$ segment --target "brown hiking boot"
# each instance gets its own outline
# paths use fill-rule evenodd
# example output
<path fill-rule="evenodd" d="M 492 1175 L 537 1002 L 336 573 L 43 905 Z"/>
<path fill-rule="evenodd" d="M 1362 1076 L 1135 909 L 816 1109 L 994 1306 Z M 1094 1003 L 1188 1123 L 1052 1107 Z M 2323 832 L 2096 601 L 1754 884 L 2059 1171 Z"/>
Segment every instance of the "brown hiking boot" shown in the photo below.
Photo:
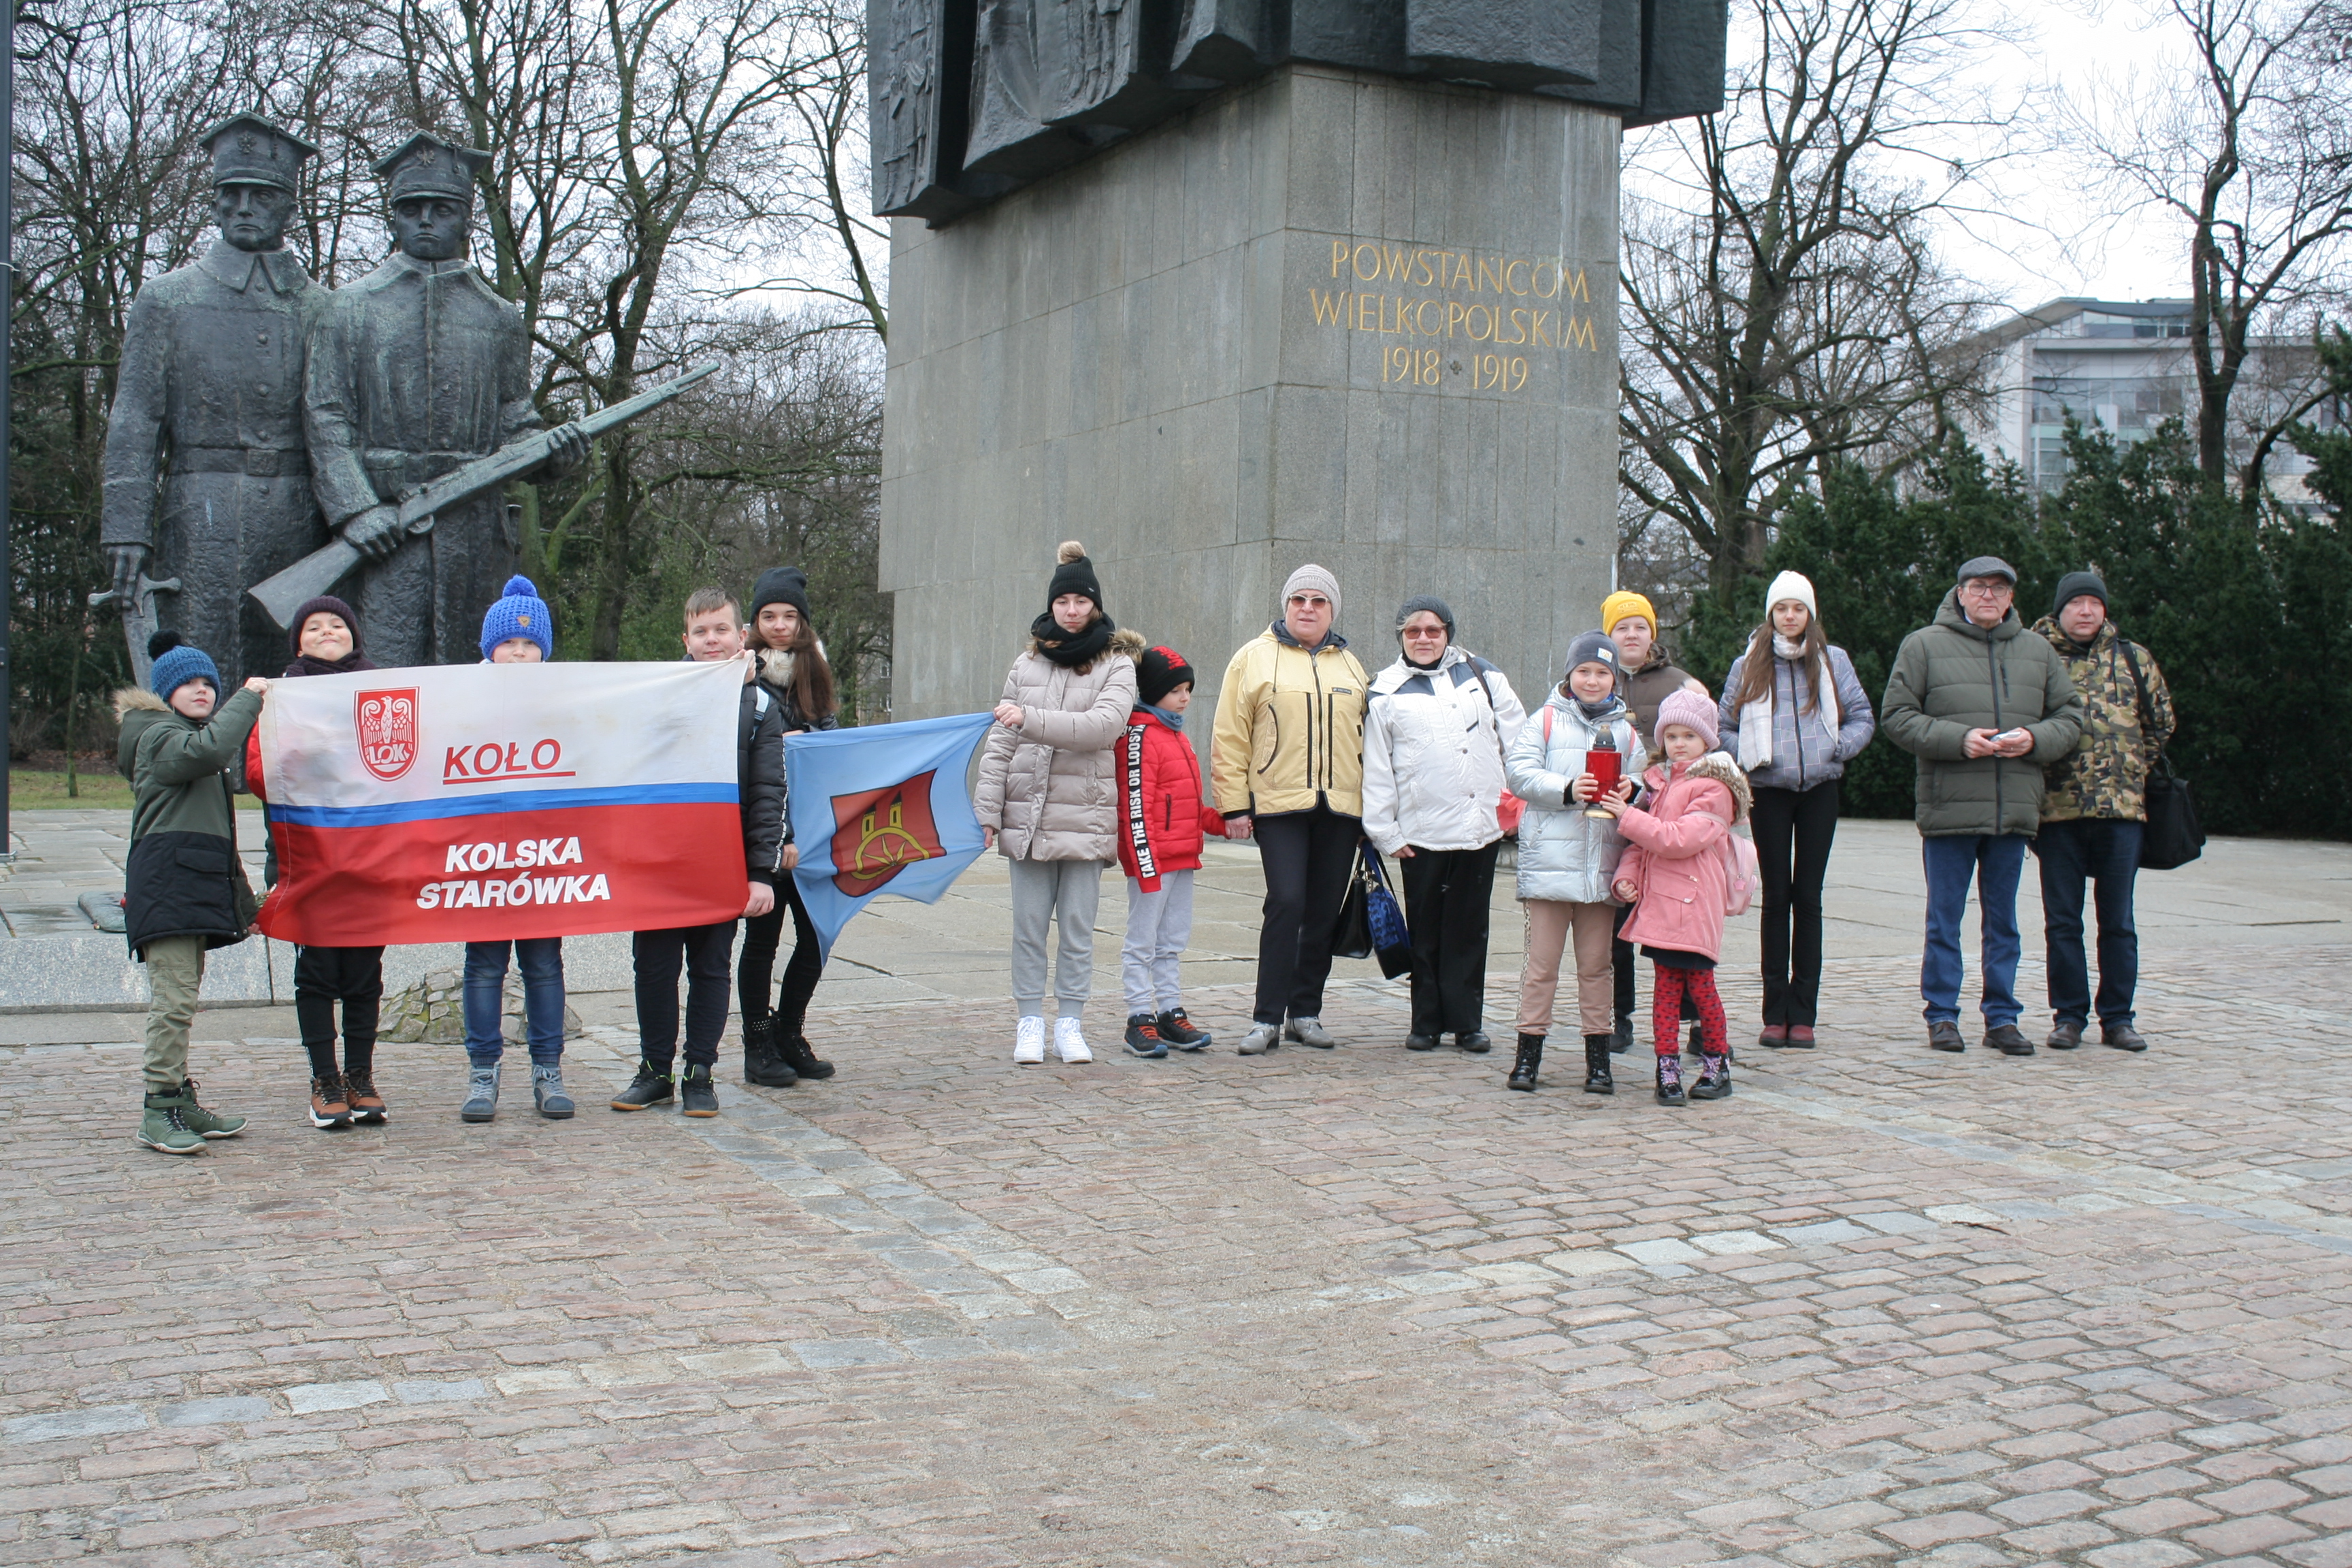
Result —
<path fill-rule="evenodd" d="M 313 1126 L 324 1130 L 348 1129 L 352 1123 L 352 1114 L 343 1079 L 338 1073 L 312 1079 L 310 1112 Z"/>
<path fill-rule="evenodd" d="M 347 1074 L 343 1079 L 345 1100 L 353 1121 L 358 1123 L 383 1124 L 388 1120 L 388 1108 L 372 1082 L 372 1073 L 363 1072 L 357 1074 Z"/>

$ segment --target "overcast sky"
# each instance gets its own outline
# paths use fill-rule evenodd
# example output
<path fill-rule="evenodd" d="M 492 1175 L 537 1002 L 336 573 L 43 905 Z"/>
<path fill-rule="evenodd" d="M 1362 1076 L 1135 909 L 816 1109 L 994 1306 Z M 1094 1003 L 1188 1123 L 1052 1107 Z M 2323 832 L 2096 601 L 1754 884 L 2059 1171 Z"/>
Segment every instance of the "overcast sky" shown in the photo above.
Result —
<path fill-rule="evenodd" d="M 2132 300 L 2187 294 L 2187 235 L 2178 219 L 2158 212 L 2096 212 L 2075 178 L 2088 156 L 2063 149 L 2030 154 L 1996 178 L 2018 213 L 2050 232 L 2040 238 L 2022 224 L 2010 236 L 1985 236 L 1991 243 L 1956 238 L 1954 259 L 2012 305 L 2023 308 L 2063 294 Z M 2017 85 L 2083 103 L 2095 98 L 2101 86 L 2135 77 L 2144 84 L 2176 79 L 2193 87 L 2178 20 L 2158 0 L 2054 0 L 2020 9 L 2030 44 L 1993 58 L 1990 68 Z"/>

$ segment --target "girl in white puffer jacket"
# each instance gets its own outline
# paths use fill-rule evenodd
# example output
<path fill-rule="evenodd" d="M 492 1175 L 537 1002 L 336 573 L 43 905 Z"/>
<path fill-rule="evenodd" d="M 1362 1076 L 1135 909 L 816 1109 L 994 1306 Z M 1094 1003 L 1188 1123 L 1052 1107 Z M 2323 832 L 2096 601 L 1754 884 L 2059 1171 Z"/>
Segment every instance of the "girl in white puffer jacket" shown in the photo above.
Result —
<path fill-rule="evenodd" d="M 1604 734 L 1622 758 L 1618 799 L 1628 798 L 1647 760 L 1630 710 L 1615 691 L 1622 658 L 1611 639 L 1597 631 L 1580 635 L 1570 648 L 1568 676 L 1521 731 L 1508 756 L 1509 785 L 1528 804 L 1519 836 L 1517 891 L 1526 911 L 1527 935 L 1518 1019 L 1518 1052 L 1507 1087 L 1532 1091 L 1550 1025 L 1563 951 L 1573 932 L 1581 1028 L 1586 1048 L 1586 1092 L 1613 1094 L 1608 1051 L 1614 1033 L 1612 949 L 1615 912 L 1611 885 L 1625 843 L 1613 819 L 1585 814 L 1598 786 L 1586 758 Z"/>

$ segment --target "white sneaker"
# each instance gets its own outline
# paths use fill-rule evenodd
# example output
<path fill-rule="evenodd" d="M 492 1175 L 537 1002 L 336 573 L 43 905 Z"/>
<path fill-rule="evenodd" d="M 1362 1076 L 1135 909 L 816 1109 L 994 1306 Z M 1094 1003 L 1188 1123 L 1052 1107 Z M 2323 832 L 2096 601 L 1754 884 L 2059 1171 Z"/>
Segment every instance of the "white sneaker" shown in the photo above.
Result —
<path fill-rule="evenodd" d="M 1016 1042 L 1013 1058 L 1016 1064 L 1041 1064 L 1045 1058 L 1045 1023 L 1042 1016 L 1025 1016 L 1018 1019 L 1016 1029 Z"/>
<path fill-rule="evenodd" d="M 1059 1059 L 1066 1064 L 1092 1062 L 1093 1057 L 1082 1035 L 1079 1018 L 1064 1016 L 1056 1020 L 1055 1035 L 1055 1047 Z"/>

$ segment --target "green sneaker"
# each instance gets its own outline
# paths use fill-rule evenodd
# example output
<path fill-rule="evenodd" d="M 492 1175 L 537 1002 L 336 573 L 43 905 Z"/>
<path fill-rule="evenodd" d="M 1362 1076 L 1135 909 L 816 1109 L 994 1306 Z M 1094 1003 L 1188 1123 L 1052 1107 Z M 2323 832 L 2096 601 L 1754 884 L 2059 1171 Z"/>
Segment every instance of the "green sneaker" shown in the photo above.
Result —
<path fill-rule="evenodd" d="M 238 1135 L 247 1124 L 247 1118 L 210 1110 L 198 1104 L 196 1098 L 198 1086 L 192 1079 L 183 1082 L 181 1119 L 185 1128 L 207 1140 L 231 1138 Z"/>
<path fill-rule="evenodd" d="M 174 1094 L 148 1093 L 144 1098 L 144 1115 L 136 1139 L 147 1146 L 167 1153 L 190 1155 L 201 1152 L 206 1147 L 205 1139 L 187 1125 L 184 1113 L 194 1103 L 184 1091 Z"/>

